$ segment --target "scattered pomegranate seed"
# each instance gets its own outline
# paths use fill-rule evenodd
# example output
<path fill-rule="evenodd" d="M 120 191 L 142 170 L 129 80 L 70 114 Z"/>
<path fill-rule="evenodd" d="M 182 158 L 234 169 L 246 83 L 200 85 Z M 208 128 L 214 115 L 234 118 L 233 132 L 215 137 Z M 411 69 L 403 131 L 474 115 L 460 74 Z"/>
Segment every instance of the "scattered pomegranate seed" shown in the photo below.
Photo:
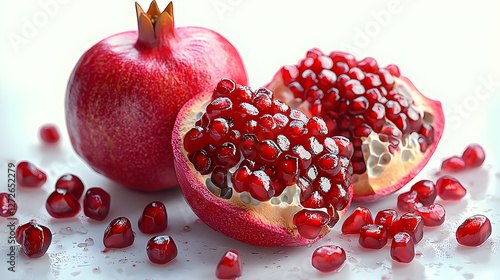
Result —
<path fill-rule="evenodd" d="M 443 206 L 439 204 L 431 204 L 431 205 L 419 207 L 420 208 L 416 208 L 414 212 L 422 217 L 424 225 L 425 226 L 438 226 L 444 223 L 445 217 L 445 210 Z"/>
<path fill-rule="evenodd" d="M 452 156 L 452 157 L 445 159 L 442 163 L 441 168 L 443 171 L 450 172 L 459 172 L 465 170 L 466 166 L 465 162 L 464 161 L 461 157 L 456 156 Z"/>
<path fill-rule="evenodd" d="M 387 209 L 386 210 L 382 210 L 378 212 L 374 221 L 375 224 L 384 226 L 384 228 L 389 229 L 392 224 L 397 218 L 398 215 L 395 209 Z"/>
<path fill-rule="evenodd" d="M 47 199 L 45 206 L 47 211 L 52 217 L 57 218 L 65 218 L 74 217 L 79 212 L 81 207 L 79 201 L 72 195 L 64 189 L 56 189 Z"/>
<path fill-rule="evenodd" d="M 158 264 L 165 264 L 173 260 L 177 256 L 178 252 L 177 247 L 173 239 L 169 236 L 155 236 L 150 239 L 147 244 L 146 249 L 149 260 L 153 263 Z"/>
<path fill-rule="evenodd" d="M 405 192 L 400 194 L 397 199 L 397 206 L 400 211 L 405 212 L 414 212 L 414 208 L 415 209 L 423 205 L 418 199 L 418 195 L 416 191 L 408 191 L 410 192 Z"/>
<path fill-rule="evenodd" d="M 104 233 L 103 240 L 104 246 L 107 248 L 124 248 L 132 245 L 134 241 L 135 237 L 135 233 L 133 232 L 131 224 L 129 219 L 125 217 L 119 217 L 112 220 L 106 229 Z"/>
<path fill-rule="evenodd" d="M 330 272 L 338 270 L 342 267 L 346 260 L 346 253 L 341 247 L 333 245 L 325 245 L 327 246 L 322 246 L 316 249 L 313 254 L 312 259 L 312 265 L 318 270 L 322 272 Z"/>
<path fill-rule="evenodd" d="M 84 190 L 84 186 L 83 183 L 80 178 L 75 175 L 71 174 L 65 174 L 60 177 L 57 181 L 55 185 L 56 190 L 58 189 L 62 189 L 66 190 L 67 193 L 74 196 L 78 201 L 82 195 Z"/>
<path fill-rule="evenodd" d="M 445 175 L 439 178 L 436 183 L 436 187 L 437 193 L 441 199 L 446 200 L 460 200 L 466 195 L 467 191 L 457 179 L 453 177 Z"/>
<path fill-rule="evenodd" d="M 360 231 L 359 244 L 363 247 L 373 249 L 379 249 L 383 247 L 387 244 L 387 236 L 385 227 L 381 225 L 373 224 L 368 224 L 361 227 Z"/>
<path fill-rule="evenodd" d="M 462 156 L 463 161 L 464 161 L 466 166 L 470 168 L 475 168 L 480 167 L 483 163 L 486 157 L 484 149 L 478 144 L 470 144 L 465 150 Z"/>
<path fill-rule="evenodd" d="M 100 221 L 104 220 L 107 216 L 109 212 L 110 208 L 110 195 L 106 191 L 101 188 L 92 188 L 88 189 L 84 197 L 83 204 L 84 214 L 88 217 L 92 219 Z"/>
<path fill-rule="evenodd" d="M 425 206 L 428 205 L 433 204 L 436 198 L 437 194 L 434 183 L 432 181 L 428 180 L 421 180 L 416 183 L 411 187 L 410 191 L 414 191 L 417 193 L 417 197 L 420 202 Z"/>
<path fill-rule="evenodd" d="M 466 219 L 458 228 L 456 232 L 456 238 L 459 244 L 467 246 L 478 246 L 484 243 L 488 238 L 491 234 L 492 230 L 490 221 L 486 216 L 482 215 L 475 215 Z"/>
<path fill-rule="evenodd" d="M 367 224 L 373 224 L 373 220 L 372 215 L 369 209 L 364 207 L 357 207 L 350 216 L 346 218 L 342 226 L 342 233 L 347 234 L 359 234 L 362 227 Z"/>
<path fill-rule="evenodd" d="M 298 231 L 301 236 L 310 239 L 315 239 L 320 234 L 323 227 L 327 225 L 330 221 L 330 217 L 327 213 L 320 211 L 315 211 L 304 209 L 294 215 L 293 220 L 293 224 L 296 225 Z"/>
<path fill-rule="evenodd" d="M 16 241 L 21 245 L 21 249 L 28 257 L 33 258 L 38 258 L 44 255 L 48 249 L 51 243 L 52 238 L 52 234 L 50 230 L 46 227 L 42 225 L 37 224 L 35 220 L 31 220 L 29 223 L 19 226 L 16 231 L 15 236 Z"/>
<path fill-rule="evenodd" d="M 48 144 L 53 144 L 58 142 L 60 138 L 60 135 L 59 130 L 56 125 L 52 124 L 46 124 L 42 126 L 41 125 L 39 132 L 40 137 L 42 141 Z"/>
<path fill-rule="evenodd" d="M 400 232 L 395 234 L 392 241 L 391 245 L 390 254 L 392 258 L 396 261 L 404 263 L 408 263 L 412 261 L 415 255 L 414 248 L 414 240 L 409 233 L 405 232 Z"/>
<path fill-rule="evenodd" d="M 389 235 L 394 236 L 400 232 L 408 232 L 413 239 L 416 245 L 423 237 L 423 228 L 424 226 L 422 217 L 414 213 L 404 213 L 400 218 L 393 222 L 392 226 L 389 230 Z"/>
<path fill-rule="evenodd" d="M 161 202 L 155 201 L 149 204 L 145 207 L 141 216 L 138 222 L 138 226 L 140 231 L 146 234 L 155 234 L 163 232 L 167 229 L 168 219 L 165 205 Z"/>
<path fill-rule="evenodd" d="M 242 276 L 242 264 L 238 252 L 234 250 L 228 250 L 223 256 L 219 262 L 217 266 L 215 274 L 218 279 L 235 279 Z"/>
<path fill-rule="evenodd" d="M 9 217 L 14 215 L 17 211 L 17 204 L 12 196 L 8 193 L 0 193 L 0 217 Z"/>
<path fill-rule="evenodd" d="M 32 163 L 25 161 L 18 163 L 16 170 L 16 181 L 19 186 L 28 187 L 33 187 L 35 188 L 40 187 L 46 182 L 47 178 L 46 174 Z"/>

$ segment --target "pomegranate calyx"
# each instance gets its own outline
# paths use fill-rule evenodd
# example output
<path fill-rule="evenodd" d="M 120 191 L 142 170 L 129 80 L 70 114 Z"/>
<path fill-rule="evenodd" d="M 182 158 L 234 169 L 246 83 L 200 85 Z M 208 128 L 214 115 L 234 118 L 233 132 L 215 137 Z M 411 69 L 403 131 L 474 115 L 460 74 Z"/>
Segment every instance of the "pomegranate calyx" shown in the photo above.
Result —
<path fill-rule="evenodd" d="M 169 3 L 163 12 L 161 12 L 155 0 L 153 0 L 150 5 L 146 13 L 136 1 L 136 9 L 138 24 L 138 45 L 148 48 L 154 48 L 158 47 L 160 48 L 169 46 L 169 41 L 175 37 L 175 29 L 173 13 L 173 6 L 172 2 Z"/>

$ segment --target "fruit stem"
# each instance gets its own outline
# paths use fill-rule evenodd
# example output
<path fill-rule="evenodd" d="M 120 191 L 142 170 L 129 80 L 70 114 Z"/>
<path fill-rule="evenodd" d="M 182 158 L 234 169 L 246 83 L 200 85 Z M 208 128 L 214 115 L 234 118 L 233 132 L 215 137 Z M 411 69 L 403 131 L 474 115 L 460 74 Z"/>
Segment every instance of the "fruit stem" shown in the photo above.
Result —
<path fill-rule="evenodd" d="M 175 41 L 175 29 L 173 11 L 173 5 L 171 1 L 162 13 L 159 9 L 156 0 L 153 0 L 150 5 L 146 13 L 136 1 L 136 9 L 138 24 L 138 39 L 137 43 L 140 47 L 147 48 L 169 48 L 172 41 Z"/>

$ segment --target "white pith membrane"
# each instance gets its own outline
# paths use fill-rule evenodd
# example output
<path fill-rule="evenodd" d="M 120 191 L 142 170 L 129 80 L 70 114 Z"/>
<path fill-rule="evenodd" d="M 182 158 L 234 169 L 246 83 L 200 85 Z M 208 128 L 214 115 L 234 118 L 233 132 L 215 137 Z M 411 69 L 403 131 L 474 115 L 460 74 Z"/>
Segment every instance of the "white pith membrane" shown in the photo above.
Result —
<path fill-rule="evenodd" d="M 188 154 L 184 148 L 182 151 L 183 155 L 191 171 L 207 188 L 215 197 L 244 210 L 251 214 L 257 219 L 268 225 L 277 227 L 284 228 L 293 236 L 300 236 L 296 227 L 293 223 L 293 218 L 295 214 L 304 209 L 328 213 L 326 208 L 305 208 L 300 203 L 300 190 L 296 184 L 291 185 L 286 187 L 280 196 L 274 197 L 267 201 L 260 201 L 251 197 L 250 193 L 245 191 L 240 193 L 234 191 L 230 177 L 228 179 L 228 188 L 232 189 L 232 194 L 230 198 L 225 198 L 221 197 L 221 189 L 216 186 L 212 183 L 210 178 L 211 174 L 203 175 L 198 172 L 188 158 Z M 195 122 L 203 115 L 210 100 L 204 101 L 206 102 L 194 104 L 188 114 L 186 114 L 179 131 L 179 137 L 182 141 L 183 146 L 184 138 L 187 132 L 195 126 Z M 331 228 L 327 224 L 321 230 L 318 236 L 322 236 L 329 232 Z M 239 162 L 235 167 L 231 168 L 227 176 L 230 176 L 234 173 L 239 166 Z M 340 218 L 345 212 L 347 208 L 337 211 Z M 242 156 L 240 161 L 244 159 Z"/>
<path fill-rule="evenodd" d="M 423 154 L 420 150 L 420 144 L 418 141 L 418 133 L 414 132 L 403 137 L 400 142 L 398 150 L 392 155 L 388 150 L 389 142 L 385 142 L 381 140 L 376 132 L 372 132 L 368 137 L 362 137 L 362 150 L 364 159 L 366 166 L 366 171 L 362 174 L 353 174 L 354 193 L 357 195 L 367 195 L 372 194 L 376 191 L 398 184 L 404 176 L 410 173 L 427 155 L 431 150 L 429 147 Z M 419 94 L 410 94 L 416 90 L 398 77 L 394 77 L 395 81 L 394 87 L 403 95 L 414 102 L 411 106 L 415 111 L 419 113 L 423 124 L 427 124 L 435 128 L 434 116 L 429 112 L 425 111 L 426 107 L 426 99 Z M 287 104 L 293 109 L 301 109 L 306 114 L 308 118 L 312 117 L 309 111 L 310 102 L 295 98 L 294 95 L 284 83 L 281 75 L 277 75 L 276 78 L 266 87 L 274 92 L 276 99 L 280 99 Z M 391 189 L 386 189 L 387 193 L 393 192 Z M 392 123 L 388 118 L 387 122 Z"/>

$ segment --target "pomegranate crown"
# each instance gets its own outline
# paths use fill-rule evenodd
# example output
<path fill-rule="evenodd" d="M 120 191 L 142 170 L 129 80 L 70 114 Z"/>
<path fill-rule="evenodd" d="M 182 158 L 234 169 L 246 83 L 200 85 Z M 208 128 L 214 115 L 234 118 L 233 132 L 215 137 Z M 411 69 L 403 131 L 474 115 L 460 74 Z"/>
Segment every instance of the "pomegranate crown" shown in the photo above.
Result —
<path fill-rule="evenodd" d="M 136 1 L 136 9 L 138 24 L 138 35 L 139 33 L 138 43 L 142 46 L 151 48 L 165 46 L 170 44 L 168 42 L 175 37 L 174 28 L 175 30 L 173 11 L 173 6 L 172 2 L 169 3 L 163 12 L 161 12 L 155 0 L 153 0 L 150 5 L 146 13 Z"/>

